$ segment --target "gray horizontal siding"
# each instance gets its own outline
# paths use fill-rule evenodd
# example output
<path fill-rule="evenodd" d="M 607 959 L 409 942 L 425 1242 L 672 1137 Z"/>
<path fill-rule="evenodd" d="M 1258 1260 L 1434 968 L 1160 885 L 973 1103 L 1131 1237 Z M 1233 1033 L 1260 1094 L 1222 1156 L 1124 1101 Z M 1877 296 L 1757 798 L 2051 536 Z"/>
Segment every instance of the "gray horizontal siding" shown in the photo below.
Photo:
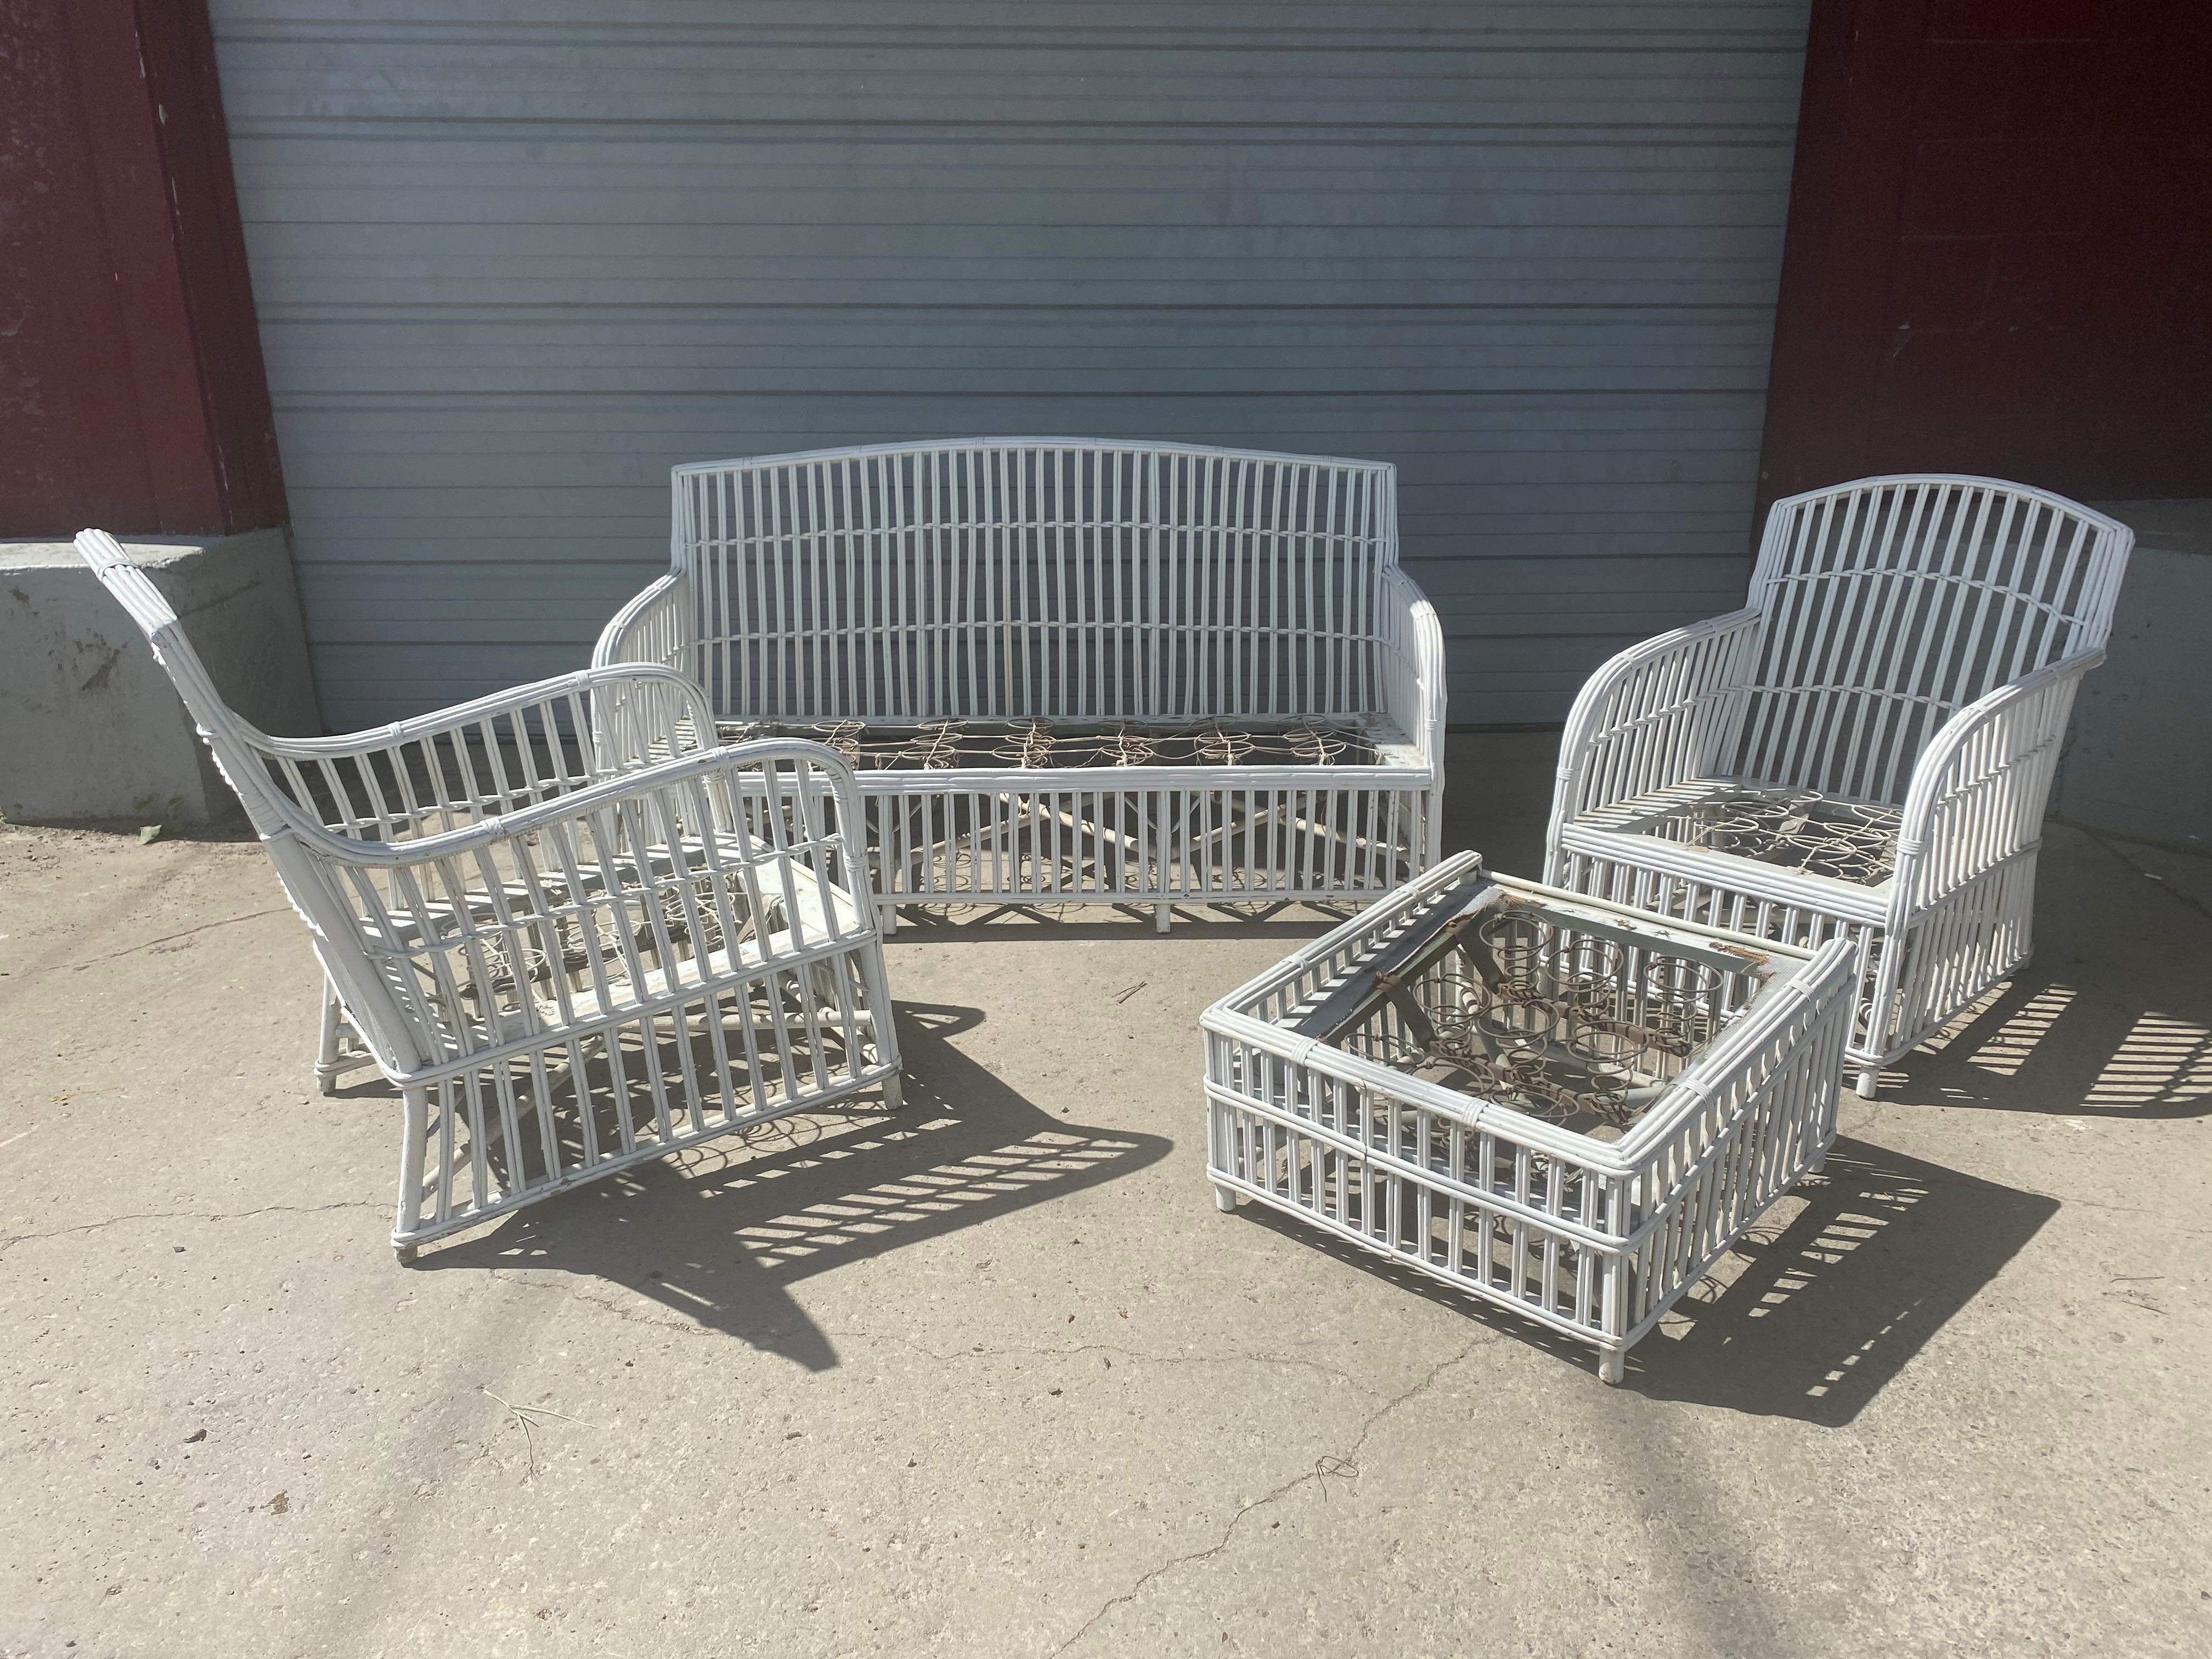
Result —
<path fill-rule="evenodd" d="M 1182 4 L 533 0 L 525 18 L 496 0 L 215 0 L 219 59 L 319 678 L 333 722 L 367 724 L 581 663 L 605 617 L 665 562 L 666 469 L 674 462 L 857 442 L 1026 431 L 1171 439 L 1391 459 L 1401 467 L 1403 551 L 1446 623 L 1455 722 L 1556 720 L 1587 669 L 1631 639 L 1736 604 L 1742 590 L 1806 4 Z"/>

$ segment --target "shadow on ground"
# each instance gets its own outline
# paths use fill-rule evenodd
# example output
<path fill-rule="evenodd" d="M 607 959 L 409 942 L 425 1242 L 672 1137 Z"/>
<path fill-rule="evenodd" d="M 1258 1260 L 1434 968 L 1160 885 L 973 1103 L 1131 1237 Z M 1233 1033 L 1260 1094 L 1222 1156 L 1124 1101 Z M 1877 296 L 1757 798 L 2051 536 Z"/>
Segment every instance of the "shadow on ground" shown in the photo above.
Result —
<path fill-rule="evenodd" d="M 1946 1322 L 1994 1279 L 2059 1207 L 2057 1202 L 1844 1139 L 1834 1144 L 1823 1174 L 1808 1177 L 1768 1212 L 1728 1258 L 1630 1352 L 1626 1389 L 1654 1399 L 1680 1401 L 1833 1427 L 1849 1424 Z M 1293 1218 L 1254 1203 L 1237 1212 L 1594 1372 L 1596 1351 L 1501 1308 L 1314 1231 Z"/>
<path fill-rule="evenodd" d="M 906 1105 L 895 1114 L 868 1107 L 787 1118 L 665 1161 L 644 1164 L 518 1212 L 482 1236 L 421 1256 L 422 1270 L 563 1272 L 634 1290 L 696 1322 L 818 1371 L 839 1363 L 832 1345 L 788 1292 L 796 1281 L 1115 1180 L 1159 1160 L 1171 1147 L 1167 1139 L 1077 1124 L 1050 1116 L 951 1046 L 951 1039 L 981 1021 L 975 1009 L 900 1002 L 896 1010 L 906 1073 Z"/>
<path fill-rule="evenodd" d="M 2061 1206 L 2057 1200 L 1986 1182 L 1847 1139 L 1838 1139 L 1820 1175 L 1808 1177 L 1739 1242 L 1733 1260 L 1686 1297 L 1663 1327 L 1632 1351 L 1629 1386 L 1653 1398 L 1679 1400 L 1837 1427 L 1850 1422 L 1952 1317 L 1990 1282 Z"/>
<path fill-rule="evenodd" d="M 2030 970 L 1984 1000 L 1965 1023 L 1891 1068 L 1885 1080 L 1908 1084 L 1942 1103 L 2018 1113 L 2154 1121 L 2212 1116 L 2212 1030 L 2194 1018 L 2166 1010 L 2134 1006 L 2083 982 L 2080 974 L 2061 978 Z"/>

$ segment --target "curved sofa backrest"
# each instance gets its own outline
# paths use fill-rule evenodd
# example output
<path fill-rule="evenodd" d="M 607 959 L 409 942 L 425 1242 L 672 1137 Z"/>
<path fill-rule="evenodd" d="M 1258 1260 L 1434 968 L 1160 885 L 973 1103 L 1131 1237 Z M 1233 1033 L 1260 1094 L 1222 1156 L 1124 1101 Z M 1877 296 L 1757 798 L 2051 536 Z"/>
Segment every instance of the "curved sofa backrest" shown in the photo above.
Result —
<path fill-rule="evenodd" d="M 1382 708 L 1377 573 L 1397 562 L 1395 470 L 1389 463 L 1066 439 L 1007 438 L 769 457 L 675 469 L 674 567 L 689 574 L 698 629 L 695 669 L 723 716 L 738 719 L 1133 718 L 1360 714 Z"/>
<path fill-rule="evenodd" d="M 1749 600 L 1764 615 L 1741 709 L 1735 770 L 1742 775 L 1867 799 L 1901 801 L 1915 758 L 1946 719 L 1978 698 L 2037 669 L 2104 646 L 2134 535 L 2126 526 L 2067 499 L 2028 487 L 1983 477 L 1936 475 L 1873 477 L 1779 501 L 1771 507 Z"/>

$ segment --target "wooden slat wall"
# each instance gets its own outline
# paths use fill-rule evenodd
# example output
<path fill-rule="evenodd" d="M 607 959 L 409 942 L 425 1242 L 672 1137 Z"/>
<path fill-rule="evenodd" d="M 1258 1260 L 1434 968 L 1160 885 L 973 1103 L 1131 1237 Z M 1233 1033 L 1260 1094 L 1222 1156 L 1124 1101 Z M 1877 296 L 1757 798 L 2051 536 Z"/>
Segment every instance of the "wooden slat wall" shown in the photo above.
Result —
<path fill-rule="evenodd" d="M 215 0 L 218 56 L 321 692 L 334 724 L 372 722 L 582 661 L 605 616 L 665 562 L 670 464 L 850 442 L 1002 433 L 1156 437 L 1388 459 L 1400 465 L 1406 562 L 1437 601 L 1452 641 L 1455 723 L 1557 720 L 1584 672 L 1622 643 L 1741 599 L 1806 21 L 1806 0 L 1495 4 L 1128 3 L 1076 0 L 651 1 Z"/>

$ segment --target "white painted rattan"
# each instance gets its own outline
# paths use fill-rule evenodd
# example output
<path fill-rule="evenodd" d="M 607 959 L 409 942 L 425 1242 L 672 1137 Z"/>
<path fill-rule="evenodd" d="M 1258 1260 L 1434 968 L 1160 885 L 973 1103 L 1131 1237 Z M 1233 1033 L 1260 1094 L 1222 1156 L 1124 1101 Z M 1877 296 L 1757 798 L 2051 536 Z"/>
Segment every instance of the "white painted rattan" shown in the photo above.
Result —
<path fill-rule="evenodd" d="M 1477 854 L 1462 852 L 1215 1004 L 1204 1013 L 1209 1170 L 1220 1208 L 1251 1198 L 1599 1349 L 1603 1378 L 1620 1382 L 1626 1353 L 1778 1195 L 1822 1163 L 1835 1135 L 1836 1080 L 1851 1019 L 1854 959 L 1846 940 L 1806 951 L 1662 919 L 1553 889 L 1486 874 Z M 1557 991 L 1606 1030 L 1661 1040 L 1635 1062 L 1650 1077 L 1624 1127 L 1582 1127 L 1505 1105 L 1474 1081 L 1453 1087 L 1411 1069 L 1443 1047 L 1382 1000 L 1339 1032 L 1328 1012 L 1425 928 L 1467 913 L 1534 918 Z M 1433 1009 L 1477 972 L 1458 951 L 1435 961 L 1408 958 L 1398 981 Z"/>
<path fill-rule="evenodd" d="M 1432 608 L 1397 566 L 1395 469 L 1387 464 L 1162 445 L 1017 437 L 815 453 L 676 468 L 672 568 L 620 611 L 600 636 L 594 664 L 661 663 L 699 680 L 726 729 L 769 721 L 900 727 L 940 720 L 1182 728 L 1209 723 L 1263 728 L 1324 720 L 1358 729 L 1373 751 L 1366 763 L 1059 766 L 896 767 L 861 772 L 875 889 L 890 926 L 896 902 L 1149 902 L 1164 930 L 1175 901 L 1375 897 L 1437 856 L 1445 696 L 1442 637 Z"/>
<path fill-rule="evenodd" d="M 1547 880 L 1647 910 L 1799 944 L 1847 935 L 1859 952 L 1863 999 L 1850 1057 L 1863 1096 L 1875 1093 L 1882 1066 L 1911 1050 L 2029 956 L 2035 862 L 2052 780 L 2080 678 L 2100 661 L 2133 538 L 2128 527 L 2060 496 L 1991 479 L 1929 476 L 1876 477 L 1778 501 L 1770 513 L 1747 609 L 1633 647 L 1599 670 L 1577 696 L 1564 738 L 1548 840 Z"/>
<path fill-rule="evenodd" d="M 574 673 L 369 732 L 319 739 L 272 738 L 226 708 L 159 592 L 109 536 L 86 531 L 78 551 L 145 633 L 243 803 L 313 942 L 337 1001 L 326 1000 L 319 1075 L 326 1083 L 346 1063 L 338 1044 L 349 1035 L 403 1094 L 404 1122 L 394 1245 L 406 1260 L 421 1243 L 625 1166 L 879 1085 L 896 1104 L 898 1055 L 865 865 L 847 840 L 861 811 L 848 770 L 821 746 L 784 739 L 702 749 L 696 735 L 712 729 L 700 690 L 665 667 L 635 666 Z"/>

